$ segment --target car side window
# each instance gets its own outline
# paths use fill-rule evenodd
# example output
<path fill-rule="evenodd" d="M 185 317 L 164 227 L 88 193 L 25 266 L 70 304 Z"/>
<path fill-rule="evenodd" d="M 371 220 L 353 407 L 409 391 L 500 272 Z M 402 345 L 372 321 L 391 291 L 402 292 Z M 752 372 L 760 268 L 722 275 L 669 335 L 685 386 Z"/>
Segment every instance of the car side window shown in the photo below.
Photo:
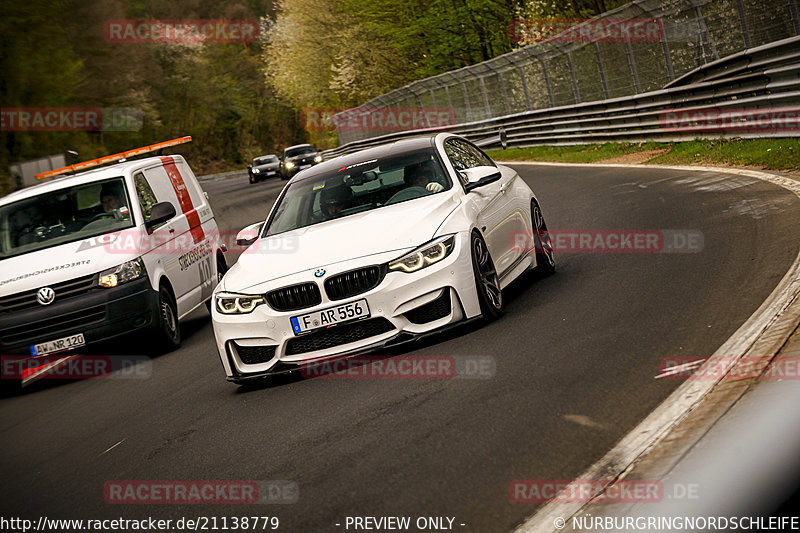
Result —
<path fill-rule="evenodd" d="M 147 220 L 150 218 L 152 208 L 158 201 L 150 185 L 145 178 L 143 173 L 140 172 L 134 175 L 134 180 L 136 191 L 139 201 L 144 219 Z"/>
<path fill-rule="evenodd" d="M 484 153 L 471 144 L 460 139 L 454 138 L 446 141 L 444 146 L 446 154 L 450 160 L 454 168 L 459 171 L 480 166 L 496 166 Z M 466 183 L 464 177 L 459 173 L 462 183 Z"/>

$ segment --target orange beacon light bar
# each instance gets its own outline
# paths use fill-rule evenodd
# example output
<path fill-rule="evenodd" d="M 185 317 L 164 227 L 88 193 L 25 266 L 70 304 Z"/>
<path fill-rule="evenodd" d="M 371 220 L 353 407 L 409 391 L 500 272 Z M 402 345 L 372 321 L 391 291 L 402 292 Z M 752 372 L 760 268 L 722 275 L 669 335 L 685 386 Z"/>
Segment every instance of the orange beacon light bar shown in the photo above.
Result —
<path fill-rule="evenodd" d="M 74 171 L 87 169 L 93 167 L 136 156 L 185 143 L 191 142 L 191 136 L 186 136 L 146 146 L 99 158 L 40 173 L 35 176 L 36 179 L 44 179 Z"/>

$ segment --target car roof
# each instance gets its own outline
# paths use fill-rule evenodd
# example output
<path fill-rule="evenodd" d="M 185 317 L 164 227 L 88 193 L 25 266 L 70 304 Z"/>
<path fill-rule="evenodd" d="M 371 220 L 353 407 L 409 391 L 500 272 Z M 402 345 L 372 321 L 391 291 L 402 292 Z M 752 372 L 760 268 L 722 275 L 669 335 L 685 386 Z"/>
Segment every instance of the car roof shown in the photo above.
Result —
<path fill-rule="evenodd" d="M 130 160 L 99 168 L 89 170 L 71 175 L 64 175 L 46 180 L 42 183 L 16 191 L 0 199 L 0 206 L 19 200 L 36 196 L 67 187 L 100 181 L 105 179 L 123 176 L 139 169 L 162 164 L 160 157 L 149 157 L 147 158 Z M 179 155 L 173 155 L 169 157 L 184 159 Z"/>
<path fill-rule="evenodd" d="M 267 154 L 265 155 L 259 156 L 254 158 L 254 160 L 257 160 L 267 158 L 277 158 L 277 155 L 273 154 Z"/>
<path fill-rule="evenodd" d="M 290 146 L 284 149 L 284 152 L 290 150 L 290 149 L 301 148 L 309 147 L 313 148 L 314 147 L 310 144 L 300 144 L 296 145 Z"/>
<path fill-rule="evenodd" d="M 298 181 L 313 177 L 323 173 L 328 173 L 332 171 L 337 171 L 342 168 L 369 160 L 382 158 L 388 156 L 398 155 L 407 152 L 412 152 L 426 148 L 431 148 L 435 146 L 435 139 L 437 134 L 430 134 L 422 136 L 418 136 L 402 139 L 391 143 L 369 148 L 347 155 L 343 155 L 327 161 L 322 162 L 303 172 L 303 174 L 298 176 Z"/>

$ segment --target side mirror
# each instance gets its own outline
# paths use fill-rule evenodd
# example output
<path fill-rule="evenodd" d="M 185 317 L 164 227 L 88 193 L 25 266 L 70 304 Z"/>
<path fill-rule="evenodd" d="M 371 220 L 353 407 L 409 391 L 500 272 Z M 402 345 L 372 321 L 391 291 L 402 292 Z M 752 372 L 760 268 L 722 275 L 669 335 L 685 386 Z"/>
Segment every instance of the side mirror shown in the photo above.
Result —
<path fill-rule="evenodd" d="M 169 202 L 158 202 L 151 209 L 150 217 L 146 220 L 145 225 L 146 230 L 150 233 L 157 226 L 171 219 L 176 216 L 176 208 Z"/>
<path fill-rule="evenodd" d="M 501 174 L 498 168 L 490 166 L 480 166 L 460 171 L 466 176 L 467 180 L 464 191 L 469 192 L 477 188 L 497 181 L 501 178 Z"/>
<path fill-rule="evenodd" d="M 262 221 L 258 223 L 252 224 L 242 229 L 236 236 L 236 244 L 239 246 L 246 247 L 252 245 L 258 238 L 264 223 Z"/>

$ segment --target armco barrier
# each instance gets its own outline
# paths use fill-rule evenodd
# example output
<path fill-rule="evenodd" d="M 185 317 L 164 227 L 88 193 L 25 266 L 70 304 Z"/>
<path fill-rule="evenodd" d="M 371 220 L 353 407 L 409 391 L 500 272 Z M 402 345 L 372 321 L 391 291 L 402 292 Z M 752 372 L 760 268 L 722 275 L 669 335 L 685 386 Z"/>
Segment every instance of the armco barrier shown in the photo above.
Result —
<path fill-rule="evenodd" d="M 667 88 L 630 96 L 531 111 L 446 127 L 399 132 L 348 143 L 323 153 L 329 158 L 407 137 L 434 131 L 449 131 L 460 134 L 489 148 L 501 147 L 500 131 L 504 131 L 508 146 L 567 145 L 608 142 L 680 141 L 704 137 L 732 137 L 751 138 L 800 136 L 797 117 L 800 112 L 800 37 L 791 37 L 776 42 L 746 50 L 702 66 L 675 80 Z"/>

